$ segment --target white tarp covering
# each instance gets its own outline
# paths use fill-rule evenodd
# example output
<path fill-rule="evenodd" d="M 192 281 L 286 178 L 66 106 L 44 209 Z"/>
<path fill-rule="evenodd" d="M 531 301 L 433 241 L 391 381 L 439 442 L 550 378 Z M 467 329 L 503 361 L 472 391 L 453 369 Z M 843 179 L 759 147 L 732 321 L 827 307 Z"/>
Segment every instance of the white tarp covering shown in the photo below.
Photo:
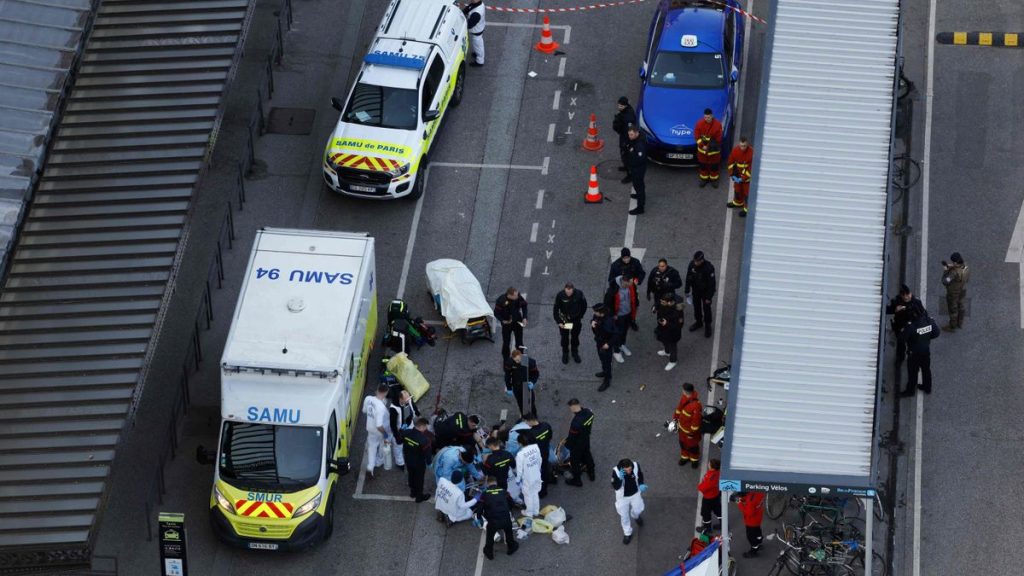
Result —
<path fill-rule="evenodd" d="M 466 265 L 459 261 L 451 259 L 440 259 L 429 262 L 426 266 L 426 274 L 435 303 L 452 331 L 465 329 L 469 320 L 482 317 L 488 317 L 492 327 L 497 325 L 492 309 L 486 298 L 478 281 Z"/>

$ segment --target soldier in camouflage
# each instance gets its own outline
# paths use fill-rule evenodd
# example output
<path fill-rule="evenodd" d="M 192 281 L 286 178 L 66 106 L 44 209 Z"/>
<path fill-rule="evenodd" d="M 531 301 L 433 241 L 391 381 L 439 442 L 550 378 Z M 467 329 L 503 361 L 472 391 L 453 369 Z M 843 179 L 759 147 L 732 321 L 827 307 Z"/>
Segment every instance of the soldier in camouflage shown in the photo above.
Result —
<path fill-rule="evenodd" d="M 959 252 L 954 252 L 950 257 L 950 262 L 942 261 L 943 269 L 942 282 L 946 290 L 946 299 L 949 316 L 949 324 L 942 329 L 949 332 L 962 328 L 964 313 L 964 303 L 966 296 L 966 288 L 969 278 L 968 268 Z"/>

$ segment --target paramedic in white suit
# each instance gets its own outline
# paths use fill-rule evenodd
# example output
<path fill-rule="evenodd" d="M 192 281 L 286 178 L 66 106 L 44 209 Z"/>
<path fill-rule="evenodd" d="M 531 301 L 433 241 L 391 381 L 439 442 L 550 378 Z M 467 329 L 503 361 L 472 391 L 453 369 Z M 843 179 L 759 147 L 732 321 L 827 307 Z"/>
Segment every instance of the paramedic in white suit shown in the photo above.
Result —
<path fill-rule="evenodd" d="M 439 480 L 435 494 L 435 508 L 446 516 L 449 522 L 454 523 L 467 520 L 473 517 L 473 508 L 477 503 L 477 499 L 466 500 L 465 495 L 460 485 L 463 480 L 462 471 L 454 470 L 451 479 L 443 478 Z"/>
<path fill-rule="evenodd" d="M 623 543 L 629 545 L 633 533 L 632 520 L 635 520 L 638 526 L 643 526 L 642 514 L 644 510 L 642 495 L 647 489 L 642 471 L 637 463 L 629 459 L 623 459 L 613 468 L 612 479 L 612 486 L 615 492 L 615 508 L 619 515 L 622 528 L 624 534 Z"/>
<path fill-rule="evenodd" d="M 468 29 L 470 41 L 470 50 L 472 57 L 470 64 L 472 66 L 483 66 L 485 62 L 485 50 L 483 36 L 486 24 L 485 19 L 485 9 L 482 0 L 473 0 L 463 8 L 464 13 L 467 19 Z"/>
<path fill-rule="evenodd" d="M 366 416 L 367 442 L 367 449 L 366 470 L 369 478 L 373 479 L 375 468 L 383 462 L 378 462 L 378 457 L 382 453 L 381 446 L 389 435 L 388 424 L 388 409 L 384 401 L 387 396 L 389 389 L 386 384 L 382 383 L 378 385 L 376 396 L 369 396 L 364 399 L 362 411 Z"/>
<path fill-rule="evenodd" d="M 542 461 L 542 456 L 538 446 L 530 434 L 519 434 L 519 442 L 526 445 L 516 454 L 516 473 L 521 483 L 522 497 L 525 504 L 524 515 L 534 517 L 540 515 L 539 496 L 542 486 L 542 477 L 541 473 Z"/>

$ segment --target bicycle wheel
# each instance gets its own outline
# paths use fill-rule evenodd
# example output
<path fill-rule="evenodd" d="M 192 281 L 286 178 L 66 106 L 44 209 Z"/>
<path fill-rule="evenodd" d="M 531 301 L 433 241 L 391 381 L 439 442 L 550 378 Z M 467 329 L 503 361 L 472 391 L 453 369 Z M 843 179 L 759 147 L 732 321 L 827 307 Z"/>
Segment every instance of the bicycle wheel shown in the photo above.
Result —
<path fill-rule="evenodd" d="M 888 576 L 888 564 L 883 556 L 877 551 L 873 551 L 872 556 L 872 576 Z M 865 549 L 862 548 L 851 563 L 859 567 L 863 570 L 865 567 L 864 563 L 865 553 Z"/>
<path fill-rule="evenodd" d="M 790 495 L 786 493 L 773 493 L 768 494 L 765 504 L 765 512 L 769 518 L 776 520 L 782 516 L 791 501 Z"/>

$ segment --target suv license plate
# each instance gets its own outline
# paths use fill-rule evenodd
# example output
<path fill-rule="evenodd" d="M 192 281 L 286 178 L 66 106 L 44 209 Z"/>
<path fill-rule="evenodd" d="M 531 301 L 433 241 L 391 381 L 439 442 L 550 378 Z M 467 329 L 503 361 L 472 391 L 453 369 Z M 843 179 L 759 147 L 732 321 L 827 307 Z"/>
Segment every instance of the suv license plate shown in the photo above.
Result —
<path fill-rule="evenodd" d="M 372 193 L 376 192 L 376 189 L 372 187 L 366 186 L 353 185 L 349 185 L 349 187 L 352 191 L 361 192 Z"/>
<path fill-rule="evenodd" d="M 274 543 L 249 542 L 247 547 L 251 549 L 268 550 L 277 550 L 280 544 Z"/>
<path fill-rule="evenodd" d="M 666 157 L 670 159 L 687 160 L 693 159 L 693 154 L 671 153 L 666 153 Z"/>

